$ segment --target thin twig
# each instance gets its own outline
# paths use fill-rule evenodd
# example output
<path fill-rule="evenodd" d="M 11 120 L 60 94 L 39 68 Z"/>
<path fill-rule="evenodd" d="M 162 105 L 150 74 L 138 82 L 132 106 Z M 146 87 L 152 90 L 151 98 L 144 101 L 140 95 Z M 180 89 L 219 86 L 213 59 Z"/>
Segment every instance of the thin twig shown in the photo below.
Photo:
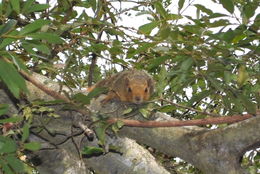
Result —
<path fill-rule="evenodd" d="M 187 106 L 181 105 L 165 99 L 161 98 L 160 100 L 171 104 L 172 105 L 176 106 L 181 108 L 190 110 L 204 115 L 208 115 L 214 117 L 220 117 L 221 115 L 210 113 L 205 111 L 201 111 Z"/>
<path fill-rule="evenodd" d="M 132 120 L 116 118 L 112 118 L 107 121 L 107 122 L 112 124 L 118 121 L 120 121 L 124 123 L 124 126 L 135 127 L 151 128 L 160 127 L 172 127 L 191 126 L 199 126 L 213 124 L 229 124 L 242 121 L 253 117 L 253 116 L 249 114 L 244 114 L 246 115 L 241 115 L 229 116 L 213 118 L 197 119 L 193 120 L 177 121 L 146 121 Z"/>
<path fill-rule="evenodd" d="M 77 109 L 78 105 L 71 100 L 65 96 L 51 89 L 39 82 L 32 76 L 27 73 L 26 72 L 21 70 L 22 71 L 19 71 L 22 76 L 38 88 L 44 92 L 48 95 L 56 99 L 62 100 L 76 107 L 77 108 L 76 110 L 83 115 L 85 115 L 89 116 L 91 112 L 90 111 L 87 107 L 82 108 L 84 109 L 78 108 Z"/>
<path fill-rule="evenodd" d="M 24 71 L 21 70 L 20 73 L 22 76 L 33 84 L 38 88 L 50 96 L 54 97 L 53 98 L 62 100 L 66 102 L 67 103 L 71 103 L 70 99 L 65 96 L 60 94 L 53 90 L 47 87 L 41 83 L 39 82 L 30 75 Z"/>

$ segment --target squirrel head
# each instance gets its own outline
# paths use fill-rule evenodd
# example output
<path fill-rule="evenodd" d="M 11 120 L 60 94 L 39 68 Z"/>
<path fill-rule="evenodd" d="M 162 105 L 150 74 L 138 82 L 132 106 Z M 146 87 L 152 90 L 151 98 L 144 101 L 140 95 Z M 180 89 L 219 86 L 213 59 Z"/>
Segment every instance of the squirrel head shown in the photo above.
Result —
<path fill-rule="evenodd" d="M 150 97 L 153 92 L 154 88 L 153 80 L 149 77 L 149 78 L 141 76 L 134 76 L 132 77 L 127 77 L 126 80 L 126 96 L 127 101 L 137 104 L 140 104 L 144 102 L 145 101 L 149 100 Z"/>

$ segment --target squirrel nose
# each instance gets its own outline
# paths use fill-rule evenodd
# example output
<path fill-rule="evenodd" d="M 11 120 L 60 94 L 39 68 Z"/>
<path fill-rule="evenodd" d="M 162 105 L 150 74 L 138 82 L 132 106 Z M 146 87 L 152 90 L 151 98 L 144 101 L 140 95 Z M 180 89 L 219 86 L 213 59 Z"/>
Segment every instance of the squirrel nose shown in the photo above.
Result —
<path fill-rule="evenodd" d="M 135 102 L 138 103 L 142 102 L 141 101 L 141 97 L 140 96 L 136 96 L 135 98 Z"/>

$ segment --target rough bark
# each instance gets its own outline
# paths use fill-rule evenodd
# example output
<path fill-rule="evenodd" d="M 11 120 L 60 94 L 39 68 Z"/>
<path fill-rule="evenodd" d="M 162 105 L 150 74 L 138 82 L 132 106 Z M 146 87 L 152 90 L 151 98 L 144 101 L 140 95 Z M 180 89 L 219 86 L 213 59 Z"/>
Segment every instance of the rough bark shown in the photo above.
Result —
<path fill-rule="evenodd" d="M 166 154 L 179 157 L 191 163 L 200 169 L 205 173 L 216 174 L 238 174 L 246 173 L 241 167 L 239 161 L 245 151 L 250 150 L 251 148 L 260 146 L 260 116 L 234 124 L 227 127 L 213 130 L 207 130 L 205 129 L 197 130 L 193 128 L 184 127 L 180 128 L 155 128 L 151 129 L 147 128 L 123 128 L 119 135 L 133 138 L 138 142 L 146 144 Z"/>

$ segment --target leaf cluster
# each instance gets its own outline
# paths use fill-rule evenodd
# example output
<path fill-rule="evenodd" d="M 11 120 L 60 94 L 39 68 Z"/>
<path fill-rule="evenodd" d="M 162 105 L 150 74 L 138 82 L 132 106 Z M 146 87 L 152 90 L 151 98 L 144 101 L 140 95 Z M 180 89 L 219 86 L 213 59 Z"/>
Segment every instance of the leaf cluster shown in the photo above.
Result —
<path fill-rule="evenodd" d="M 219 12 L 208 6 L 201 4 L 196 4 L 196 1 L 179 0 L 178 2 L 169 0 L 143 1 L 132 1 L 130 6 L 126 8 L 126 2 L 122 1 L 117 2 L 108 0 L 70 0 L 58 1 L 53 4 L 44 4 L 34 0 L 10 0 L 0 2 L 0 83 L 4 83 L 16 99 L 29 92 L 24 79 L 19 72 L 23 71 L 27 72 L 31 71 L 39 73 L 56 80 L 70 88 L 82 88 L 94 83 L 112 72 L 128 68 L 145 69 L 153 76 L 156 82 L 156 92 L 154 99 L 163 98 L 195 109 L 223 115 L 229 115 L 245 113 L 255 114 L 256 109 L 260 107 L 260 56 L 259 37 L 260 15 L 258 10 L 259 4 L 258 0 L 247 1 L 235 0 L 212 0 L 211 4 L 221 6 L 223 12 Z M 17 155 L 20 150 L 15 141 L 7 136 L 1 136 L 1 147 L 10 146 L 11 150 L 6 153 L 5 148 L 0 148 L 0 161 L 2 169 L 7 173 L 20 170 L 23 166 Z M 154 109 L 165 112 L 182 119 L 201 118 L 206 116 L 162 102 L 155 105 Z M 19 124 L 22 134 L 21 144 L 23 149 L 38 149 L 36 144 L 24 144 L 29 134 L 30 120 L 25 120 L 26 124 Z M 140 26 L 134 25 L 129 27 L 124 20 L 128 17 L 134 17 L 137 21 L 140 17 L 144 22 Z M 96 95 L 97 91 L 88 96 L 76 95 L 74 99 L 87 105 L 91 98 Z M 22 122 L 15 117 L 0 119 L 1 124 Z M 8 110 L 6 104 L 0 104 L 0 115 L 8 114 Z M 31 114 L 33 107 L 27 111 Z M 194 15 L 189 14 L 195 9 Z"/>

